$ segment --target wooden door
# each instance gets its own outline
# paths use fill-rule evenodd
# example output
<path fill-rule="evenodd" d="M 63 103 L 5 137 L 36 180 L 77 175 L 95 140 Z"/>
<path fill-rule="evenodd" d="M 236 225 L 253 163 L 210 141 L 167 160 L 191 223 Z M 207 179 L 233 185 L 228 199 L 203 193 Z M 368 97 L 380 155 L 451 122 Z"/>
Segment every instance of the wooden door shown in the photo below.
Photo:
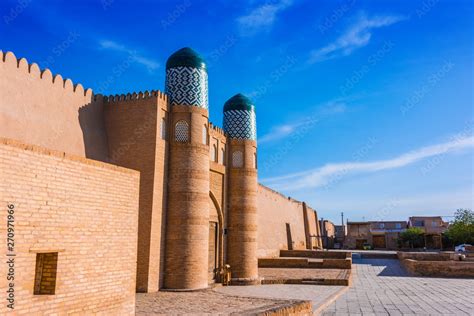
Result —
<path fill-rule="evenodd" d="M 217 224 L 216 222 L 209 222 L 209 245 L 208 268 L 208 279 L 209 283 L 211 283 L 215 282 L 216 277 L 217 259 Z"/>
<path fill-rule="evenodd" d="M 372 237 L 373 243 L 373 247 L 376 248 L 386 248 L 386 242 L 385 235 L 375 235 Z"/>

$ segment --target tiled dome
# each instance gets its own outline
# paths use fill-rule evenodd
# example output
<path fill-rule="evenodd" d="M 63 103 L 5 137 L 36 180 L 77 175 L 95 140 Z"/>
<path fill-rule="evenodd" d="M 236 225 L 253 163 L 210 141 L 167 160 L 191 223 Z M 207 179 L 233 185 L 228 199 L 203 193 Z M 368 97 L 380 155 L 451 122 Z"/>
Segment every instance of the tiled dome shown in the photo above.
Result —
<path fill-rule="evenodd" d="M 256 119 L 255 108 L 250 99 L 241 94 L 237 94 L 226 102 L 224 106 L 224 131 L 233 139 L 241 139 L 256 140 Z"/>
<path fill-rule="evenodd" d="M 171 105 L 185 105 L 196 106 L 208 109 L 208 77 L 205 63 L 202 57 L 196 52 L 190 48 L 186 47 L 179 50 L 170 56 L 166 65 L 166 86 L 165 90 Z"/>
<path fill-rule="evenodd" d="M 254 106 L 251 100 L 247 97 L 239 93 L 234 96 L 227 101 L 224 105 L 224 112 L 225 112 L 233 110 L 239 110 L 254 111 Z"/>
<path fill-rule="evenodd" d="M 189 47 L 185 47 L 177 51 L 170 56 L 167 61 L 166 65 L 166 69 L 178 67 L 189 67 L 201 69 L 206 69 L 206 65 L 204 59 L 195 51 Z"/>

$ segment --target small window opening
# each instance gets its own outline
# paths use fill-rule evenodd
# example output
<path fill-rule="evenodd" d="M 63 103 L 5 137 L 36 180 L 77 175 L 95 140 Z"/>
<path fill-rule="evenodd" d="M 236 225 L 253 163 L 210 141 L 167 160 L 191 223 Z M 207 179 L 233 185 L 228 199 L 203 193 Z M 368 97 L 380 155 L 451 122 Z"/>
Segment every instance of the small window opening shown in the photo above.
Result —
<path fill-rule="evenodd" d="M 243 153 L 240 151 L 234 151 L 232 155 L 232 166 L 238 168 L 244 167 L 243 166 Z"/>
<path fill-rule="evenodd" d="M 178 121 L 175 126 L 175 141 L 177 142 L 181 142 L 185 143 L 189 141 L 189 127 L 187 122 L 182 120 L 180 121 Z"/>
<path fill-rule="evenodd" d="M 55 295 L 56 279 L 57 270 L 58 252 L 53 252 L 51 253 L 37 253 L 36 258 L 35 282 L 34 285 L 34 295 Z"/>

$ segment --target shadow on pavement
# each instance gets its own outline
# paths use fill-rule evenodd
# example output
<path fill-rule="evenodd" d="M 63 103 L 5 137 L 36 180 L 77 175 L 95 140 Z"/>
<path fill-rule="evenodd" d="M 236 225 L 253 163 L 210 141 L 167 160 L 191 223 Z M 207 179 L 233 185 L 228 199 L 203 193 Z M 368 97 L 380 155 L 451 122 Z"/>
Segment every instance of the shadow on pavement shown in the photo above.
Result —
<path fill-rule="evenodd" d="M 397 259 L 363 259 L 353 258 L 353 264 L 360 265 L 369 265 L 375 267 L 383 267 L 381 271 L 376 276 L 383 276 L 408 277 L 410 276 L 404 268 Z"/>

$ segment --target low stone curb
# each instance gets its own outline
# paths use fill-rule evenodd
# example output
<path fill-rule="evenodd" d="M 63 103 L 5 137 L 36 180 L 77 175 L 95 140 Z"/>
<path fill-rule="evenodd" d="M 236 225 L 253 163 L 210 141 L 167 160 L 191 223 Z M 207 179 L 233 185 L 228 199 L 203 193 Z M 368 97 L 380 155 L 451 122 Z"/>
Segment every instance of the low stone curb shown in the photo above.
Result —
<path fill-rule="evenodd" d="M 281 304 L 281 303 L 276 306 L 272 307 L 267 307 L 259 308 L 252 310 L 248 310 L 242 313 L 234 313 L 230 315 L 254 315 L 261 316 L 298 315 L 304 316 L 307 315 L 313 315 L 312 306 L 311 301 L 289 300 L 287 301 L 289 302 Z"/>
<path fill-rule="evenodd" d="M 321 304 L 313 310 L 313 315 L 316 315 L 314 316 L 320 315 L 322 311 L 323 311 L 330 305 L 334 302 L 343 294 L 350 288 L 348 287 L 344 287 L 338 292 L 325 302 L 322 304 Z"/>

